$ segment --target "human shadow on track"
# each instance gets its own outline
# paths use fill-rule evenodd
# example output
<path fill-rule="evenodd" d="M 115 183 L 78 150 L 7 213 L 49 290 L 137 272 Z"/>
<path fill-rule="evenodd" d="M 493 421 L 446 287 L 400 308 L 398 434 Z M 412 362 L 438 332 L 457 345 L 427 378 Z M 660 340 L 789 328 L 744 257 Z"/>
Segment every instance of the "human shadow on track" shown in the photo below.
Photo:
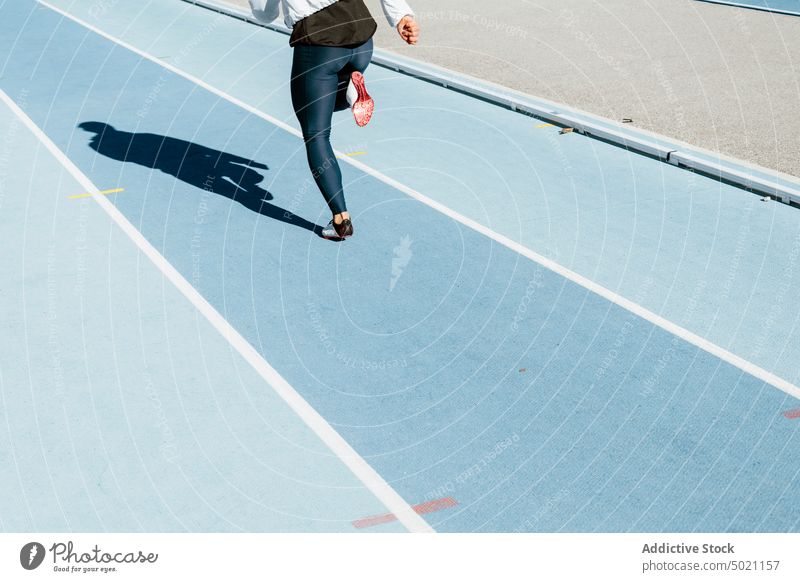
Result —
<path fill-rule="evenodd" d="M 321 227 L 270 202 L 273 198 L 272 194 L 258 185 L 264 178 L 256 169 L 269 170 L 267 165 L 190 142 L 171 137 L 147 133 L 133 133 L 121 131 L 106 123 L 95 121 L 79 123 L 79 128 L 95 134 L 88 145 L 100 154 L 115 160 L 132 163 L 159 170 L 200 189 L 224 196 L 241 204 L 247 208 L 264 216 L 308 230 L 321 237 Z"/>

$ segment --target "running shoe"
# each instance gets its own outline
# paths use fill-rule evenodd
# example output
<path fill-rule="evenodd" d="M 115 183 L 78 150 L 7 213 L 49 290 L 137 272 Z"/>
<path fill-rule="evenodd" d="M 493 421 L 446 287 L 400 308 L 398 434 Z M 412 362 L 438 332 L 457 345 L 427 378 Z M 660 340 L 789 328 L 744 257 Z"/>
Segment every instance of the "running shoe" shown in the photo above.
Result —
<path fill-rule="evenodd" d="M 349 218 L 344 220 L 339 224 L 335 224 L 332 218 L 327 226 L 322 229 L 322 237 L 331 240 L 343 240 L 353 235 L 353 228 L 351 220 Z"/>
<path fill-rule="evenodd" d="M 351 74 L 351 80 L 348 86 L 347 93 L 347 99 L 351 107 L 357 125 L 362 127 L 368 124 L 374 112 L 374 102 L 366 90 L 364 77 L 362 73 L 356 71 Z"/>

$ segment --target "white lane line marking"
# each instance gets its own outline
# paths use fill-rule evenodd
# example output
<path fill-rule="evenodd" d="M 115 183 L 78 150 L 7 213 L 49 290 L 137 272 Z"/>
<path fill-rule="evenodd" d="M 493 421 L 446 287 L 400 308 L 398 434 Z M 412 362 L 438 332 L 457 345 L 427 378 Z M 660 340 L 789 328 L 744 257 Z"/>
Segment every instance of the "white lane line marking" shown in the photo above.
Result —
<path fill-rule="evenodd" d="M 325 420 L 230 324 L 147 240 L 99 190 L 91 181 L 48 137 L 4 91 L 0 88 L 0 98 L 93 198 L 151 261 L 280 396 L 304 422 L 387 508 L 412 532 L 434 532 L 432 528 Z"/>
<path fill-rule="evenodd" d="M 704 338 L 656 314 L 610 290 L 563 266 L 449 208 L 352 157 L 348 157 L 341 152 L 333 150 L 341 160 L 430 207 L 552 271 L 699 348 L 800 400 L 800 387 L 742 358 Z M 57 12 L 101 36 L 190 81 L 212 93 L 298 137 L 302 137 L 300 131 L 204 81 L 165 62 L 51 5 L 44 0 L 36 0 L 41 4 Z"/>

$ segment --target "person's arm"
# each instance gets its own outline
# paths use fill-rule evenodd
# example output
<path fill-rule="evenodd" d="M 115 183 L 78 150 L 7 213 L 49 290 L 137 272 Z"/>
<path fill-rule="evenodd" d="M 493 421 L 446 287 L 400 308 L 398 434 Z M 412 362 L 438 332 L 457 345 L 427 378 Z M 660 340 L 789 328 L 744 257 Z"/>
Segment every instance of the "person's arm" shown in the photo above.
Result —
<path fill-rule="evenodd" d="M 279 6 L 280 0 L 249 0 L 253 16 L 261 22 L 267 23 L 271 23 L 279 17 Z"/>
<path fill-rule="evenodd" d="M 412 10 L 405 0 L 381 0 L 385 15 L 390 25 L 396 28 L 402 39 L 409 44 L 416 44 L 419 38 L 419 26 L 414 18 L 414 14 Z"/>

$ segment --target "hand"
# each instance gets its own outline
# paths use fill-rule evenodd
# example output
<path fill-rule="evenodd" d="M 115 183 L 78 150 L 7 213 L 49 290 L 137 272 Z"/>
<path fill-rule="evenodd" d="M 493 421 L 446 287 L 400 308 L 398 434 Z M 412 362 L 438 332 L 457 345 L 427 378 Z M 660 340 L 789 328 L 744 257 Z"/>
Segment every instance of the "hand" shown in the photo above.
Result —
<path fill-rule="evenodd" d="M 397 25 L 397 30 L 401 37 L 407 44 L 412 45 L 416 44 L 419 38 L 420 30 L 419 24 L 415 21 L 414 17 L 410 15 L 405 15 Z"/>

